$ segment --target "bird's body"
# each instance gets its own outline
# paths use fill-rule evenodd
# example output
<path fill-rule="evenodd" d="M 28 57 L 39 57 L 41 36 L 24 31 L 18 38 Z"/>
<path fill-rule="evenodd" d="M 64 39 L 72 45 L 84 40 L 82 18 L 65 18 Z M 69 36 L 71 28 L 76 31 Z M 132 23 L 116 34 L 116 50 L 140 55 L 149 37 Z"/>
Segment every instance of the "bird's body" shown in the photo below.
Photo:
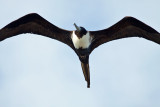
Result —
<path fill-rule="evenodd" d="M 154 42 L 160 44 L 160 33 L 159 33 L 155 30 L 149 26 L 138 20 L 132 17 L 126 17 L 121 20 L 117 23 L 110 27 L 106 29 L 97 31 L 88 31 L 84 28 L 83 27 L 79 27 L 75 24 L 74 24 L 77 30 L 73 31 L 70 31 L 59 28 L 46 20 L 39 15 L 35 13 L 32 13 L 10 23 L 0 30 L 0 41 L 1 41 L 10 37 L 16 36 L 16 35 L 24 33 L 31 33 L 45 36 L 50 38 L 55 39 L 66 44 L 73 49 L 78 56 L 81 62 L 81 65 L 82 69 L 85 79 L 87 82 L 87 87 L 90 87 L 90 79 L 89 60 L 89 56 L 93 50 L 99 46 L 100 45 L 107 42 L 118 39 L 130 37 L 141 37 Z"/>
<path fill-rule="evenodd" d="M 92 38 L 88 30 L 87 32 L 86 29 L 82 27 L 78 28 L 81 29 L 81 33 L 80 33 L 77 31 L 73 31 L 72 35 L 71 36 L 72 41 L 76 52 L 79 57 L 80 61 L 81 61 L 81 65 L 83 72 L 83 73 L 85 77 L 85 79 L 88 83 L 87 87 L 90 87 L 90 78 L 89 63 L 89 59 L 90 47 L 92 40 Z"/>

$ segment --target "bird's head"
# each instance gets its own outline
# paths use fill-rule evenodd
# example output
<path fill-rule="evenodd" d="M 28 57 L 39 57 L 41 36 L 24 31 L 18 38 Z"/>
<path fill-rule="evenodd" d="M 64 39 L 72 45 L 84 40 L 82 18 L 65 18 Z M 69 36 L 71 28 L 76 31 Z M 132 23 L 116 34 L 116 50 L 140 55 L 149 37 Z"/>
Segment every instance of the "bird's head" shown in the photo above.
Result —
<path fill-rule="evenodd" d="M 84 36 L 82 35 L 86 35 L 87 32 L 85 28 L 80 26 L 81 27 L 77 26 L 74 22 L 74 26 L 76 27 L 75 35 L 76 34 L 78 38 L 82 38 Z"/>

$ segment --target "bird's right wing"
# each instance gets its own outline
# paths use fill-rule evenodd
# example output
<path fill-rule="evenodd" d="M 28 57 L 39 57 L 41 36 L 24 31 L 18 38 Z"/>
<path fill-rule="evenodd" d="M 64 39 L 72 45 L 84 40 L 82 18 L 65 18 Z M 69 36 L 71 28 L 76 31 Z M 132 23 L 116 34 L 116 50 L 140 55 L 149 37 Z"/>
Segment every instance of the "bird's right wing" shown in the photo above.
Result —
<path fill-rule="evenodd" d="M 31 13 L 31 14 L 26 15 L 12 22 L 4 27 L 5 28 L 0 29 L 0 41 L 1 41 L 8 38 L 21 34 L 26 33 L 31 33 L 45 36 L 50 38 L 55 39 L 64 43 L 71 47 L 73 50 L 74 48 L 71 38 L 71 35 L 72 31 L 69 31 L 59 28 L 56 26 L 52 24 L 39 15 L 35 13 Z"/>
<path fill-rule="evenodd" d="M 90 31 L 90 33 L 93 39 L 91 46 L 91 51 L 92 51 L 97 47 L 102 44 L 110 41 L 124 38 L 133 37 L 140 37 L 150 40 L 159 44 L 160 44 L 160 33 L 159 33 L 151 27 L 142 22 L 135 18 L 131 17 L 126 17 L 124 18 L 112 26 L 106 29 L 97 31 Z"/>

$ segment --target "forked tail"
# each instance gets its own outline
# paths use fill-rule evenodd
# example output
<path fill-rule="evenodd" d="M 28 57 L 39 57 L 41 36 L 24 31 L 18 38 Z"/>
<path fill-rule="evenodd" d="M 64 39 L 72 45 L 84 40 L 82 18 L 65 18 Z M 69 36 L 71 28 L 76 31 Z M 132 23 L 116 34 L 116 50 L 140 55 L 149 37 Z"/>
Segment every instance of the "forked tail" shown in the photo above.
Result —
<path fill-rule="evenodd" d="M 82 69 L 85 79 L 87 82 L 87 88 L 90 88 L 90 76 L 89 63 L 85 63 L 81 62 L 81 65 Z"/>

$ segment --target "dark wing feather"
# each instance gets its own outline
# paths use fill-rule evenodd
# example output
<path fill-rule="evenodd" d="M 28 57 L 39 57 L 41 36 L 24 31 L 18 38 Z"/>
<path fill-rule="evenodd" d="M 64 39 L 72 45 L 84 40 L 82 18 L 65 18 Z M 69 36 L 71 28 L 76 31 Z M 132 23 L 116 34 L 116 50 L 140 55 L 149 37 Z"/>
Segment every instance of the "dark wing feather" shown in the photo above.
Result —
<path fill-rule="evenodd" d="M 146 39 L 150 40 L 159 44 L 160 44 L 160 33 L 159 33 L 155 30 L 149 26 L 138 20 L 132 17 L 126 17 L 124 18 L 114 25 L 107 29 L 102 30 L 98 31 L 90 31 L 90 33 L 93 38 L 93 40 L 91 46 L 91 50 L 92 52 L 95 48 L 104 43 L 107 42 L 118 39 L 130 37 L 142 37 Z"/>
<path fill-rule="evenodd" d="M 46 20 L 39 15 L 35 13 L 30 13 L 32 14 L 29 14 L 20 18 L 19 19 L 14 21 L 7 25 L 3 28 L 0 31 L 0 41 L 1 41 L 10 37 L 17 36 L 15 35 L 26 33 L 31 33 L 45 36 L 50 38 L 55 39 L 64 43 L 68 45 L 73 49 L 74 49 L 73 44 L 71 40 L 71 36 L 70 38 L 72 32 L 70 31 L 64 30 L 57 27 Z"/>

